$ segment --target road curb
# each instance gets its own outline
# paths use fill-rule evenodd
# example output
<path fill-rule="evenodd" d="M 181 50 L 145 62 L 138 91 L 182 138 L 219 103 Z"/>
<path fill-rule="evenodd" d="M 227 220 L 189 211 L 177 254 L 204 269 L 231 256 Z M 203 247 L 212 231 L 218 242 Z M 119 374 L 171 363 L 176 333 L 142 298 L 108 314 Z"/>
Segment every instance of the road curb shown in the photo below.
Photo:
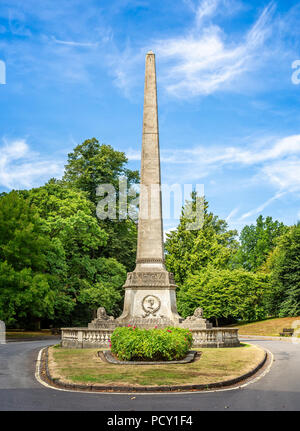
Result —
<path fill-rule="evenodd" d="M 39 379 L 53 388 L 66 390 L 79 391 L 83 391 L 89 393 L 101 392 L 112 393 L 161 393 L 205 391 L 213 389 L 218 390 L 231 387 L 248 379 L 257 373 L 266 363 L 270 356 L 268 352 L 264 350 L 265 355 L 262 361 L 250 371 L 233 379 L 220 382 L 216 382 L 207 384 L 191 385 L 156 386 L 158 387 L 148 386 L 141 387 L 135 386 L 113 386 L 115 387 L 104 385 L 85 385 L 69 383 L 65 383 L 58 378 L 53 378 L 51 375 L 48 364 L 48 347 L 46 347 L 40 352 L 39 359 L 39 366 L 37 372 Z"/>

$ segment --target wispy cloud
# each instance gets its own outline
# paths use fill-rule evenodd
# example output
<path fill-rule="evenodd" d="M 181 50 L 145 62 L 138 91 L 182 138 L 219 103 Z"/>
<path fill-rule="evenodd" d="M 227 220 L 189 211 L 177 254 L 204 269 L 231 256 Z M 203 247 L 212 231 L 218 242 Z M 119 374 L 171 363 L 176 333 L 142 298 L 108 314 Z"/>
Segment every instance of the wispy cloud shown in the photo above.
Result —
<path fill-rule="evenodd" d="M 224 169 L 227 167 L 238 166 L 249 169 L 252 173 L 252 177 L 247 179 L 253 183 L 267 182 L 281 193 L 284 191 L 291 192 L 300 192 L 300 135 L 293 135 L 280 138 L 273 136 L 263 138 L 248 142 L 243 142 L 243 147 L 239 146 L 213 146 L 207 147 L 199 146 L 188 149 L 173 148 L 167 149 L 161 149 L 161 161 L 165 166 L 170 167 L 170 177 L 172 180 L 172 175 L 178 176 L 180 171 L 180 177 L 183 182 L 189 179 L 193 179 L 198 180 L 213 174 L 217 170 Z M 141 155 L 139 151 L 130 150 L 127 154 L 129 160 L 139 160 Z M 176 174 L 174 174 L 174 165 L 176 165 Z M 281 196 L 277 195 L 276 200 Z"/>
<path fill-rule="evenodd" d="M 81 42 L 69 40 L 61 40 L 57 39 L 54 37 L 52 37 L 52 39 L 55 43 L 63 45 L 71 46 L 76 47 L 92 47 L 94 48 L 98 46 L 99 45 L 98 43 L 88 42 Z"/>
<path fill-rule="evenodd" d="M 211 94 L 220 89 L 226 89 L 237 77 L 250 71 L 261 61 L 264 54 L 264 44 L 272 32 L 272 26 L 271 19 L 274 12 L 274 6 L 271 2 L 263 11 L 253 26 L 243 37 L 239 36 L 238 41 L 230 40 L 220 27 L 209 22 L 203 25 L 203 20 L 208 17 L 212 17 L 222 1 L 218 0 L 209 1 L 203 0 L 196 9 L 194 27 L 182 36 L 156 41 L 154 48 L 159 56 L 161 61 L 166 63 L 165 73 L 162 78 L 168 92 L 178 97 L 183 98 L 194 96 Z"/>
<path fill-rule="evenodd" d="M 161 161 L 167 163 L 182 164 L 186 163 L 212 165 L 217 164 L 217 166 L 231 164 L 256 165 L 290 156 L 300 156 L 300 134 L 279 138 L 274 136 L 262 138 L 252 142 L 244 143 L 242 150 L 239 146 L 222 147 L 216 146 L 205 147 L 199 146 L 187 149 L 174 148 L 161 150 Z M 140 160 L 140 152 L 133 150 L 128 150 L 127 155 L 130 160 Z"/>
<path fill-rule="evenodd" d="M 239 207 L 235 208 L 229 213 L 230 214 L 226 217 L 225 221 L 226 219 L 226 222 L 228 222 L 238 213 L 239 209 Z"/>
<path fill-rule="evenodd" d="M 24 139 L 14 140 L 10 141 L 3 139 L 4 143 L 0 148 L 0 186 L 9 189 L 29 188 L 41 184 L 52 176 L 61 176 L 63 172 L 63 162 L 43 158 L 37 153 L 31 150 L 29 146 Z"/>
<path fill-rule="evenodd" d="M 233 14 L 232 10 L 239 11 L 243 8 L 236 0 L 203 0 L 196 3 L 189 1 L 185 1 L 194 14 L 193 22 L 189 25 L 177 36 L 169 38 L 157 38 L 147 42 L 147 46 L 140 44 L 139 49 L 128 43 L 125 49 L 121 51 L 116 48 L 110 58 L 110 69 L 115 78 L 115 83 L 128 96 L 136 84 L 137 70 L 143 68 L 144 55 L 150 48 L 156 53 L 159 60 L 160 68 L 159 83 L 165 88 L 169 95 L 184 99 L 196 96 L 208 95 L 220 90 L 228 90 L 235 91 L 245 85 L 241 78 L 252 72 L 257 73 L 259 68 L 264 65 L 266 61 L 271 59 L 274 48 L 270 49 L 267 44 L 273 31 L 274 23 L 275 4 L 272 0 L 265 8 L 251 27 L 243 34 L 233 35 L 225 32 L 224 28 L 218 25 L 214 21 L 217 16 Z"/>
<path fill-rule="evenodd" d="M 254 209 L 243 214 L 240 218 L 240 220 L 243 220 L 252 216 L 260 213 L 268 206 L 273 202 L 277 200 L 287 193 L 288 192 L 279 192 L 267 200 L 265 202 Z"/>

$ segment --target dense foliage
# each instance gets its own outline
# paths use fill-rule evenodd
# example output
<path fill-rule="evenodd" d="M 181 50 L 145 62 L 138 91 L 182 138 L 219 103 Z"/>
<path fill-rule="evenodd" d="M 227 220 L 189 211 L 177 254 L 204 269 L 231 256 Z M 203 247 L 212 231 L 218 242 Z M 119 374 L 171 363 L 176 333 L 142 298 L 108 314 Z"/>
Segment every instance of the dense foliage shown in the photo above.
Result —
<path fill-rule="evenodd" d="M 85 325 L 91 320 L 93 310 L 103 305 L 110 314 L 118 315 L 121 311 L 123 296 L 122 286 L 126 278 L 126 270 L 131 269 L 134 263 L 136 244 L 136 224 L 131 220 L 111 221 L 99 220 L 96 216 L 96 205 L 92 192 L 93 183 L 103 180 L 118 184 L 117 174 L 128 174 L 130 184 L 138 178 L 137 172 L 126 169 L 127 160 L 124 153 L 114 151 L 111 147 L 101 145 L 95 139 L 86 141 L 69 155 L 64 181 L 53 179 L 43 186 L 29 190 L 16 191 L 0 196 L 0 319 L 4 320 L 8 326 L 13 325 L 24 327 L 38 327 L 41 321 L 46 325 Z M 87 181 L 90 174 L 91 180 Z"/>
<path fill-rule="evenodd" d="M 14 324 L 19 320 L 26 322 L 35 321 L 43 317 L 54 318 L 55 299 L 58 291 L 56 282 L 59 275 L 64 269 L 59 259 L 63 252 L 57 243 L 50 238 L 46 231 L 43 221 L 39 216 L 36 210 L 25 200 L 19 197 L 15 191 L 0 198 L 0 236 L 1 240 L 0 247 L 0 319 L 5 321 L 8 326 Z M 58 260 L 52 259 L 55 254 Z"/>
<path fill-rule="evenodd" d="M 201 305 L 205 313 L 205 317 L 212 319 L 218 324 L 218 319 L 230 319 L 255 320 L 266 317 L 265 306 L 265 297 L 268 289 L 267 276 L 264 274 L 257 274 L 241 269 L 229 270 L 231 269 L 217 269 L 212 266 L 209 266 L 200 271 L 190 274 L 179 291 L 178 296 L 178 304 L 179 312 L 185 317 L 192 314 L 195 309 Z"/>
<path fill-rule="evenodd" d="M 120 327 L 115 329 L 111 337 L 111 350 L 120 360 L 135 361 L 153 361 L 166 360 L 164 361 L 178 360 L 184 358 L 192 346 L 192 335 L 190 331 L 186 329 L 170 327 L 163 329 L 142 329 L 130 326 L 128 327 Z"/>
<path fill-rule="evenodd" d="M 281 317 L 290 316 L 300 316 L 300 224 L 290 228 L 279 240 L 277 246 L 274 251 L 270 256 L 266 265 L 269 269 L 270 275 L 270 282 L 271 288 L 268 303 L 270 314 Z"/>
<path fill-rule="evenodd" d="M 97 196 L 96 190 L 99 185 L 106 184 L 113 186 L 116 193 L 116 219 L 112 220 L 108 218 L 104 220 L 98 220 L 98 225 L 108 233 L 109 241 L 101 248 L 101 255 L 105 257 L 117 258 L 118 261 L 123 264 L 128 271 L 133 270 L 135 265 L 137 236 L 137 231 L 135 222 L 129 218 L 120 219 L 119 214 L 124 210 L 119 208 L 119 182 L 120 178 L 126 178 L 127 184 L 127 192 L 131 186 L 139 182 L 139 175 L 138 171 L 132 171 L 126 167 L 128 161 L 124 153 L 119 151 L 114 150 L 110 145 L 101 144 L 94 138 L 85 141 L 81 144 L 75 147 L 73 151 L 68 154 L 68 161 L 65 167 L 65 172 L 63 178 L 63 182 L 75 189 L 86 193 L 89 200 L 96 206 L 101 198 Z M 127 209 L 134 197 L 127 193 Z"/>
<path fill-rule="evenodd" d="M 287 231 L 287 226 L 277 221 L 273 221 L 272 217 L 266 217 L 265 219 L 260 215 L 256 221 L 256 225 L 245 226 L 242 230 L 240 236 L 240 246 L 234 258 L 234 266 L 238 266 L 250 271 L 256 271 L 265 263 L 266 259 L 275 246 L 276 243 L 276 239 Z"/>
<path fill-rule="evenodd" d="M 299 267 L 300 251 L 299 238 L 296 234 L 298 228 L 290 228 L 277 221 L 273 221 L 271 217 L 264 218 L 259 216 L 255 225 L 245 226 L 240 234 L 240 243 L 236 240 L 237 232 L 228 229 L 227 223 L 208 211 L 208 204 L 205 199 L 202 206 L 203 210 L 203 228 L 196 230 L 190 230 L 186 227 L 191 220 L 188 212 L 183 208 L 179 225 L 176 229 L 167 235 L 166 248 L 167 253 L 166 260 L 168 270 L 174 272 L 176 281 L 178 285 L 177 299 L 178 309 L 183 317 L 193 314 L 194 309 L 198 307 L 203 308 L 205 317 L 211 319 L 217 326 L 221 319 L 222 324 L 242 320 L 255 320 L 274 315 L 286 316 L 300 314 L 299 281 Z M 197 202 L 200 198 L 194 193 L 186 204 L 195 209 Z"/>
<path fill-rule="evenodd" d="M 167 234 L 167 240 L 165 245 L 166 251 L 166 264 L 169 271 L 174 273 L 176 282 L 180 285 L 185 281 L 188 275 L 202 268 L 212 265 L 216 268 L 226 268 L 232 256 L 236 251 L 238 247 L 238 242 L 236 241 L 237 231 L 228 229 L 227 223 L 208 211 L 208 202 L 205 200 L 199 203 L 199 208 L 203 207 L 203 226 L 199 229 L 191 230 L 187 229 L 187 225 L 192 221 L 187 214 L 189 214 L 183 207 L 179 225 L 177 229 Z M 197 200 L 201 199 L 193 192 L 191 201 L 192 207 L 196 214 L 196 208 Z M 190 206 L 190 201 L 185 203 Z"/>

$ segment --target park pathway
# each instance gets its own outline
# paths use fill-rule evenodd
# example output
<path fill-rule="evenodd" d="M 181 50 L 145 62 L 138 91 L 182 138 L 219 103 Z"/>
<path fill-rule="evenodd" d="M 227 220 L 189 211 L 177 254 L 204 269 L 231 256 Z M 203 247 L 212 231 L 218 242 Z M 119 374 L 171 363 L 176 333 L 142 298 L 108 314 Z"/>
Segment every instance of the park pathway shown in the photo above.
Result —
<path fill-rule="evenodd" d="M 262 411 L 300 410 L 300 344 L 294 344 L 290 342 L 273 340 L 259 340 L 254 337 L 251 342 L 272 351 L 274 357 L 274 361 L 270 371 L 262 378 L 242 388 L 230 390 L 210 392 L 171 394 L 102 394 L 60 391 L 43 386 L 35 378 L 35 369 L 38 352 L 44 346 L 54 344 L 53 340 L 18 342 L 0 345 L 0 410 L 4 411 L 9 410 L 39 410 L 56 411 L 60 410 L 77 411 L 90 411 L 94 410 L 105 411 L 208 411 Z"/>

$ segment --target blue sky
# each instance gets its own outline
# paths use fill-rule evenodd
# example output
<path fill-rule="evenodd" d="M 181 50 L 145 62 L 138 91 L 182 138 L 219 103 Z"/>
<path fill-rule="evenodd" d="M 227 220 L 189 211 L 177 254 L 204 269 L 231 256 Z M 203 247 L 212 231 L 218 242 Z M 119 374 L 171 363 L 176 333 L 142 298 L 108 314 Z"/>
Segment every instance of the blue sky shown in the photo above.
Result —
<path fill-rule="evenodd" d="M 204 184 L 205 194 L 213 211 L 237 229 L 254 222 L 259 214 L 267 215 L 291 225 L 300 219 L 300 92 L 300 72 L 291 65 L 300 58 L 300 2 L 285 0 L 272 1 L 202 0 L 0 0 L 0 61 L 6 65 L 6 84 L 0 84 L 0 191 L 7 191 L 13 188 L 28 188 L 41 185 L 51 177 L 61 177 L 68 153 L 79 143 L 91 137 L 126 152 L 131 168 L 139 168 L 140 161 L 145 53 L 151 49 L 156 53 L 162 169 L 162 182 L 168 184 Z M 165 230 L 176 226 L 176 220 L 165 220 Z"/>

